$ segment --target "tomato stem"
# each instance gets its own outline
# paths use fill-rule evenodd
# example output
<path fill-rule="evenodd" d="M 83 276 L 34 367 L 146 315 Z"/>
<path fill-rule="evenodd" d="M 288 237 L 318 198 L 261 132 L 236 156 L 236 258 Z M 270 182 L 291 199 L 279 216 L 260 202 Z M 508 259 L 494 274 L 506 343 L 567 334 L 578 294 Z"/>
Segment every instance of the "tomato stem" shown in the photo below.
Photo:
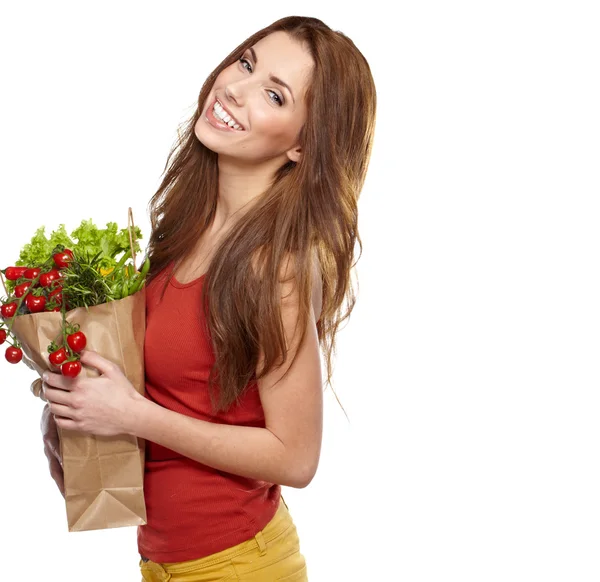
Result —
<path fill-rule="evenodd" d="M 63 346 L 68 352 L 70 357 L 73 355 L 71 350 L 67 342 L 67 333 L 66 329 L 67 325 L 66 316 L 66 312 L 63 305 L 61 310 L 62 314 L 62 326 Z"/>

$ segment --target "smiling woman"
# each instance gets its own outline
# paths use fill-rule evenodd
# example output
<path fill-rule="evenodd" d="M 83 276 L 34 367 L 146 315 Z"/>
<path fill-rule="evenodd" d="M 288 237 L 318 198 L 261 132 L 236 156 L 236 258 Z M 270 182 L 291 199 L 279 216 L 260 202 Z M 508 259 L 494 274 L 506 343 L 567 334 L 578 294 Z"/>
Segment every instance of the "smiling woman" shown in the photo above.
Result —
<path fill-rule="evenodd" d="M 207 98 L 202 113 L 195 126 L 195 135 L 205 146 L 223 156 L 254 163 L 268 161 L 274 171 L 290 160 L 296 162 L 300 159 L 300 150 L 297 146 L 300 131 L 306 120 L 306 93 L 314 65 L 313 57 L 307 46 L 284 31 L 277 31 L 261 39 L 245 50 L 240 58 L 219 73 Z"/>
<path fill-rule="evenodd" d="M 323 403 L 320 347 L 325 352 L 328 384 L 331 378 L 331 358 L 339 325 L 349 316 L 356 302 L 350 277 L 358 235 L 357 203 L 369 164 L 375 123 L 376 92 L 368 63 L 350 39 L 314 18 L 288 16 L 257 32 L 232 51 L 207 79 L 200 92 L 198 106 L 168 159 L 166 175 L 150 203 L 152 231 L 148 247 L 151 267 L 146 287 L 145 398 L 136 392 L 119 369 L 93 352 L 83 353 L 82 362 L 99 370 L 102 376 L 69 381 L 49 373 L 42 388 L 59 427 L 107 435 L 127 433 L 147 440 L 144 488 L 148 523 L 137 530 L 143 580 L 246 580 L 250 581 L 307 580 L 307 569 L 294 523 L 281 494 L 281 485 L 306 488 L 317 471 L 321 448 Z"/>

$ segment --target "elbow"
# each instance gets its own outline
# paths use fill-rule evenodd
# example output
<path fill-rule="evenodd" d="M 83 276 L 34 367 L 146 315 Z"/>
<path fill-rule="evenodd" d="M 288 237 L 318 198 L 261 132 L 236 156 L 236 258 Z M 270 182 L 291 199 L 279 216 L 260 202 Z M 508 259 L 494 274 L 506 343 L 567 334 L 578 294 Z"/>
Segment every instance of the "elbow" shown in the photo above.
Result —
<path fill-rule="evenodd" d="M 314 461 L 309 463 L 303 463 L 295 462 L 289 472 L 287 483 L 281 483 L 284 485 L 295 488 L 301 489 L 307 487 L 313 479 L 316 473 L 318 465 L 318 458 Z"/>
<path fill-rule="evenodd" d="M 307 487 L 311 482 L 313 478 L 315 473 L 311 473 L 313 474 L 304 475 L 296 481 L 295 485 L 292 486 L 299 489 L 301 489 Z"/>

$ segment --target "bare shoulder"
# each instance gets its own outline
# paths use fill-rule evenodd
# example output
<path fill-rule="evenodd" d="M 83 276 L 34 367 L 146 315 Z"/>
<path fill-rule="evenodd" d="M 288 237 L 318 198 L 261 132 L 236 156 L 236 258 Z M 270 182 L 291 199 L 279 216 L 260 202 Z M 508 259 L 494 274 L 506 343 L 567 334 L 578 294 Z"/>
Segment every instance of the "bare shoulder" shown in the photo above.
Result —
<path fill-rule="evenodd" d="M 292 256 L 288 254 L 282 264 L 280 271 L 280 280 L 282 287 L 282 309 L 297 309 L 299 302 L 298 289 L 295 278 L 296 270 L 296 266 Z M 323 286 L 321 265 L 316 250 L 312 252 L 311 265 L 311 286 L 312 284 L 311 299 L 313 310 L 314 323 L 318 322 L 322 309 L 322 298 Z"/>
<path fill-rule="evenodd" d="M 281 293 L 282 309 L 294 308 L 298 306 L 299 299 L 297 286 L 295 281 L 296 267 L 295 262 L 292 255 L 288 253 L 285 257 L 280 268 L 279 280 L 281 284 Z M 311 264 L 311 283 L 312 285 L 311 298 L 313 309 L 314 322 L 318 322 L 322 309 L 323 279 L 322 267 L 316 249 L 312 251 Z M 260 274 L 262 270 L 263 264 L 259 252 L 256 252 L 252 259 L 252 265 L 255 272 Z"/>

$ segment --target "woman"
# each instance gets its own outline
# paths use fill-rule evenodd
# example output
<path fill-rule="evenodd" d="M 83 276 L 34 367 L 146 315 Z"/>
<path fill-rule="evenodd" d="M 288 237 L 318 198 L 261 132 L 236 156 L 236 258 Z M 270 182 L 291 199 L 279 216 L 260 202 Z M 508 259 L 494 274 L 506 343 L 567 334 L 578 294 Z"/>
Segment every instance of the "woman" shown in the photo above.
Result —
<path fill-rule="evenodd" d="M 82 352 L 82 363 L 100 370 L 101 377 L 72 380 L 53 373 L 45 373 L 43 389 L 49 408 L 44 417 L 48 457 L 57 460 L 51 426 L 53 417 L 58 426 L 101 435 L 132 434 L 147 440 L 144 488 L 148 523 L 137 530 L 143 580 L 307 580 L 307 573 L 293 521 L 281 496 L 281 486 L 307 487 L 318 466 L 322 429 L 322 384 L 319 346 L 326 350 L 327 384 L 331 377 L 331 355 L 338 326 L 348 317 L 356 301 L 349 281 L 357 232 L 357 202 L 366 174 L 373 139 L 376 94 L 368 63 L 350 40 L 315 18 L 286 17 L 254 34 L 234 50 L 207 79 L 199 95 L 198 108 L 182 133 L 160 188 L 150 202 L 152 229 L 148 250 L 152 266 L 147 283 L 147 324 L 145 341 L 146 395 L 141 397 L 116 366 L 92 351 Z M 61 472 L 55 461 L 50 469 L 61 487 Z"/>

